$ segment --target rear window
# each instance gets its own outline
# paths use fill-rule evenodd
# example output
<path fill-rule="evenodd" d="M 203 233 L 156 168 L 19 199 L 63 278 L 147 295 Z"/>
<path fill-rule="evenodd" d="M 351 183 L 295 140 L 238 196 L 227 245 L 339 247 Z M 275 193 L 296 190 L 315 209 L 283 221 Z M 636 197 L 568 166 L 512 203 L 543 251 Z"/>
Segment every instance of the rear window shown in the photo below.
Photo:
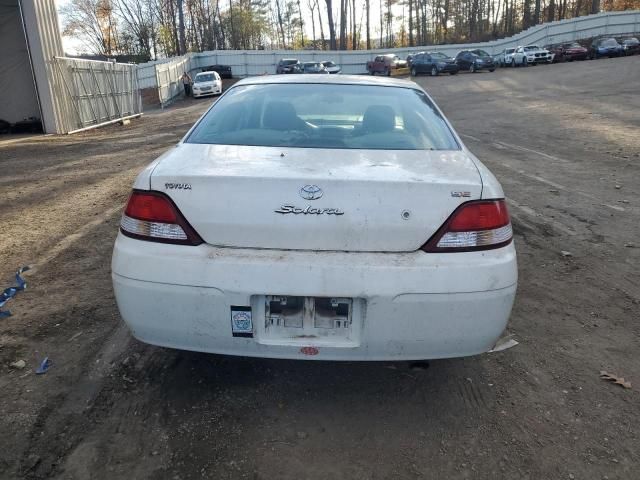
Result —
<path fill-rule="evenodd" d="M 460 149 L 451 131 L 430 100 L 423 92 L 409 88 L 357 85 L 311 84 L 264 84 L 233 87 L 212 107 L 187 139 L 187 143 L 315 148 L 403 150 L 456 150 Z"/>
<path fill-rule="evenodd" d="M 607 47 L 615 46 L 617 45 L 617 41 L 614 39 L 606 39 L 601 42 L 601 45 Z"/>

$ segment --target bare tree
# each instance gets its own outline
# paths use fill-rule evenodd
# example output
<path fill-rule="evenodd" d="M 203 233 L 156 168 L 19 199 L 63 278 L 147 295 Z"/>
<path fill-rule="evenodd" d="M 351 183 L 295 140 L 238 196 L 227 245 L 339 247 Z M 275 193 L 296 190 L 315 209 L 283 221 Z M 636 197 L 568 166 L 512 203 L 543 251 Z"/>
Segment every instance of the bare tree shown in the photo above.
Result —
<path fill-rule="evenodd" d="M 329 32 L 330 36 L 330 50 L 337 50 L 335 24 L 333 17 L 332 4 L 332 0 L 325 0 L 327 9 L 328 19 Z"/>

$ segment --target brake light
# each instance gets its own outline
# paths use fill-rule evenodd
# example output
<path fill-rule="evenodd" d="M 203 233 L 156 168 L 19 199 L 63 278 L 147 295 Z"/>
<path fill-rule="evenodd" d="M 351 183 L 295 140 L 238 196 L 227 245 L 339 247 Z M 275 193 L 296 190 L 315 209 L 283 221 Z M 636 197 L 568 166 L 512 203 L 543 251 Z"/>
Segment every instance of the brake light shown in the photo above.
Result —
<path fill-rule="evenodd" d="M 504 199 L 498 200 L 483 200 L 467 202 L 458 207 L 438 231 L 421 249 L 427 252 L 444 252 L 482 250 L 498 248 L 509 244 L 512 239 L 512 229 L 508 212 Z"/>
<path fill-rule="evenodd" d="M 168 196 L 159 192 L 134 190 L 131 195 L 122 217 L 120 227 L 123 234 L 134 238 L 158 242 L 189 245 L 198 245 L 204 242 L 188 223 Z"/>

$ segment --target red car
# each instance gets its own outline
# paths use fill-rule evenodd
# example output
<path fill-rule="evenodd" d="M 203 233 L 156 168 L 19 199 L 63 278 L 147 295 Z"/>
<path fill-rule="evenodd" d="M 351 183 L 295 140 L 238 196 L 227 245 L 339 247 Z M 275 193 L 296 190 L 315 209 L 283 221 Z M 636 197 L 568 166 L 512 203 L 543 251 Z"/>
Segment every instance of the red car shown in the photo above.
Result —
<path fill-rule="evenodd" d="M 545 48 L 555 55 L 553 61 L 554 63 L 563 61 L 584 60 L 588 58 L 588 49 L 576 42 L 570 42 L 558 44 L 550 45 Z"/>

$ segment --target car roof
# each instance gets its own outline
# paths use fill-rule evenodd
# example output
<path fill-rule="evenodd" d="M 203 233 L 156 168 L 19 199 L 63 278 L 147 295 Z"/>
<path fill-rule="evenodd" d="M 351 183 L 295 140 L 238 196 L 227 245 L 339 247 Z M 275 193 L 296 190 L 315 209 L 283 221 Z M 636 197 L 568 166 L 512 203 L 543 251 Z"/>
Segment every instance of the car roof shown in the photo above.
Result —
<path fill-rule="evenodd" d="M 206 71 L 204 72 L 200 72 L 196 74 L 196 77 L 200 76 L 209 75 L 215 75 L 218 73 L 214 71 Z"/>
<path fill-rule="evenodd" d="M 393 78 L 358 75 L 346 75 L 332 76 L 326 75 L 322 76 L 314 75 L 264 75 L 260 76 L 249 77 L 239 81 L 233 86 L 246 85 L 273 84 L 333 84 L 377 86 L 388 86 L 410 88 L 420 90 L 420 87 L 411 81 Z"/>

